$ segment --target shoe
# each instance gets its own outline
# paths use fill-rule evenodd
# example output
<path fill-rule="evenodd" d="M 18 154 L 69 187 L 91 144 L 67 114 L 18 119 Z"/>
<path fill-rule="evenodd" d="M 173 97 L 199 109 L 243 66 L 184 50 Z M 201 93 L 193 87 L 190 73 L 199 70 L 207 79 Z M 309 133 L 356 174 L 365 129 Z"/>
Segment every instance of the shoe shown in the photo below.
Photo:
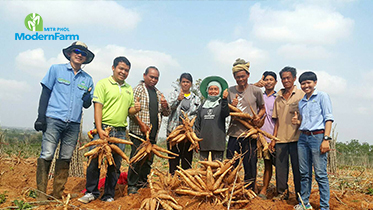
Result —
<path fill-rule="evenodd" d="M 109 202 L 113 202 L 114 200 L 115 199 L 110 197 L 104 200 L 102 201 Z"/>
<path fill-rule="evenodd" d="M 296 210 L 312 210 L 313 209 L 311 205 L 309 204 L 311 203 L 306 204 L 305 207 L 305 209 L 301 203 L 294 206 L 294 208 Z"/>
<path fill-rule="evenodd" d="M 138 189 L 135 187 L 128 187 L 128 191 L 127 189 L 128 195 L 133 194 L 137 194 Z"/>
<path fill-rule="evenodd" d="M 258 194 L 258 198 L 259 197 L 263 200 L 267 200 L 267 196 L 263 194 Z"/>
<path fill-rule="evenodd" d="M 92 193 L 88 193 L 86 194 L 82 197 L 77 200 L 79 201 L 86 204 L 96 199 Z"/>
<path fill-rule="evenodd" d="M 273 196 L 273 200 L 288 200 L 289 198 L 289 193 L 288 192 L 284 192 L 282 193 L 278 193 L 278 195 L 274 197 Z"/>

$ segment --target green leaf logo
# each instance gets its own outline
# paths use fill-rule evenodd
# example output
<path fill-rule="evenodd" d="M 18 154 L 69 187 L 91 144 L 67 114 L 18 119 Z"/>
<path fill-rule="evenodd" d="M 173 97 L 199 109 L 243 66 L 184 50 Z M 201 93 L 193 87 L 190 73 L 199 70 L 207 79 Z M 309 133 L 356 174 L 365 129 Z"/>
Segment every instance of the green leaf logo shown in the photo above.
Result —
<path fill-rule="evenodd" d="M 43 31 L 43 20 L 41 16 L 39 14 L 35 13 L 29 13 L 31 14 L 27 15 L 24 21 L 26 28 L 31 31 Z"/>

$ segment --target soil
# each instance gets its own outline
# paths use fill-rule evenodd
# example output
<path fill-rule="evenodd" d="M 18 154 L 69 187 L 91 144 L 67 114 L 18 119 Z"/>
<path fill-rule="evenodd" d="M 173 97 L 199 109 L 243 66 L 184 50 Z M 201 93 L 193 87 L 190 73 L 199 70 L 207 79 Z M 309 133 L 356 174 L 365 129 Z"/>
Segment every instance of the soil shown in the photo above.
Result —
<path fill-rule="evenodd" d="M 6 195 L 6 201 L 0 205 L 0 209 L 7 209 L 14 205 L 13 200 L 22 200 L 30 203 L 38 209 L 64 209 L 64 207 L 54 202 L 43 205 L 36 203 L 36 199 L 29 196 L 30 190 L 36 189 L 36 158 L 20 159 L 0 158 L 0 195 Z M 124 185 L 117 185 L 115 197 L 115 201 L 108 203 L 97 199 L 88 204 L 83 204 L 78 201 L 79 197 L 84 196 L 81 192 L 85 187 L 85 178 L 70 177 L 65 187 L 64 193 L 73 196 L 70 200 L 68 209 L 104 209 L 108 210 L 115 209 L 138 209 L 142 200 L 151 196 L 149 188 L 140 189 L 138 194 L 128 196 L 126 193 L 128 187 Z M 352 191 L 346 191 L 331 190 L 330 209 L 373 209 L 373 197 L 369 195 Z M 229 209 L 271 209 L 275 210 L 292 209 L 297 202 L 294 194 L 290 193 L 290 199 L 286 201 L 276 201 L 272 200 L 274 193 L 274 185 L 272 184 L 269 190 L 267 201 L 258 197 L 254 198 L 246 205 L 234 205 Z M 227 207 L 216 205 L 205 200 L 201 200 L 188 196 L 175 196 L 175 199 L 186 209 L 215 209 L 213 210 L 227 209 Z M 316 184 L 316 189 L 312 190 L 310 202 L 314 209 L 319 209 L 319 196 Z M 49 183 L 47 193 L 51 193 L 53 180 L 50 180 Z"/>

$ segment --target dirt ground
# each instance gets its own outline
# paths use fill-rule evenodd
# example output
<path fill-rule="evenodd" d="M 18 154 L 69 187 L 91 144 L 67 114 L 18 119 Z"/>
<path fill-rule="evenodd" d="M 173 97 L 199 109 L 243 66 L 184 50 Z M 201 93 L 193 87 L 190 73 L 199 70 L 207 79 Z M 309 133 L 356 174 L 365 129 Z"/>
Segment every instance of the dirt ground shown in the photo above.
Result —
<path fill-rule="evenodd" d="M 9 209 L 16 204 L 13 203 L 14 200 L 22 200 L 30 203 L 38 209 L 64 209 L 63 205 L 53 202 L 43 205 L 36 203 L 36 199 L 29 197 L 29 190 L 36 189 L 36 158 L 20 159 L 0 158 L 0 195 L 7 195 L 5 203 L 0 204 L 0 209 Z M 126 195 L 127 186 L 123 185 L 117 185 L 116 192 L 115 201 L 110 203 L 103 202 L 99 200 L 95 200 L 88 204 L 82 204 L 77 199 L 84 195 L 80 192 L 85 188 L 85 178 L 70 177 L 66 185 L 65 194 L 69 194 L 73 197 L 70 200 L 68 209 L 104 209 L 108 210 L 115 209 L 139 209 L 141 201 L 146 198 L 150 197 L 150 190 L 146 188 L 140 190 L 138 194 L 130 196 Z M 331 197 L 330 201 L 331 209 L 373 209 L 373 196 L 352 191 L 331 190 Z M 274 187 L 272 186 L 269 193 L 268 200 L 262 200 L 258 197 L 253 199 L 250 203 L 245 206 L 234 205 L 229 209 L 269 209 L 278 210 L 293 209 L 293 206 L 297 203 L 294 192 L 290 194 L 290 199 L 286 201 L 272 201 Z M 186 209 L 211 209 L 218 210 L 227 208 L 223 206 L 217 206 L 202 200 L 202 201 L 189 196 L 175 196 L 175 199 Z M 314 189 L 309 200 L 314 209 L 319 209 L 319 200 L 318 189 Z M 51 193 L 53 180 L 50 180 L 48 187 L 47 193 Z M 259 176 L 258 180 L 260 189 L 261 184 Z"/>

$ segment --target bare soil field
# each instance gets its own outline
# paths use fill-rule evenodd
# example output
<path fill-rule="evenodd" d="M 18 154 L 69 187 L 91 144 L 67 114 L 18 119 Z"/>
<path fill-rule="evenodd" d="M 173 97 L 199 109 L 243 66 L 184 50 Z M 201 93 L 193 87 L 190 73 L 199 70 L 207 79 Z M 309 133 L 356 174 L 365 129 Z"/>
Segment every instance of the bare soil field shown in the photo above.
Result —
<path fill-rule="evenodd" d="M 87 204 L 83 204 L 78 201 L 79 197 L 84 196 L 81 192 L 85 187 L 85 178 L 70 177 L 66 185 L 65 194 L 70 194 L 71 198 L 67 205 L 63 205 L 63 201 L 54 201 L 43 205 L 37 202 L 35 198 L 30 197 L 30 192 L 36 188 L 36 158 L 21 159 L 20 158 L 0 158 L 0 198 L 5 195 L 6 199 L 4 203 L 0 204 L 0 209 L 22 209 L 15 205 L 13 201 L 16 200 L 30 203 L 34 209 L 104 209 L 108 210 L 115 209 L 139 209 L 141 202 L 146 198 L 150 197 L 150 190 L 147 188 L 141 189 L 138 194 L 128 196 L 126 193 L 127 189 L 127 185 L 117 185 L 116 190 L 115 201 L 110 203 L 100 201 L 99 199 Z M 373 196 L 361 192 L 365 186 L 367 189 L 372 187 L 373 173 L 367 170 L 361 171 L 349 171 L 340 169 L 337 175 L 331 175 L 330 179 L 331 193 L 331 197 L 330 201 L 331 209 L 373 209 Z M 268 209 L 279 210 L 292 209 L 297 202 L 294 193 L 290 193 L 290 199 L 286 201 L 276 201 L 272 200 L 274 189 L 274 181 L 272 178 L 272 183 L 268 198 L 268 200 L 263 200 L 258 197 L 251 200 L 249 204 L 245 205 L 233 205 L 229 209 Z M 190 196 L 175 196 L 175 198 L 186 210 L 207 209 L 215 209 L 213 210 L 227 209 L 227 207 L 220 205 L 215 205 L 205 200 L 200 200 Z M 319 209 L 319 201 L 318 188 L 314 181 L 314 184 L 310 200 L 311 204 L 314 209 Z M 53 180 L 49 181 L 47 193 L 51 193 Z M 154 167 L 156 167 L 161 170 L 168 170 L 160 164 L 155 163 Z M 260 189 L 262 177 L 258 177 L 258 188 Z M 294 191 L 290 181 L 289 181 L 291 191 Z M 123 167 L 123 171 L 127 170 Z M 288 180 L 292 180 L 291 176 Z M 258 175 L 262 174 L 259 171 Z"/>

